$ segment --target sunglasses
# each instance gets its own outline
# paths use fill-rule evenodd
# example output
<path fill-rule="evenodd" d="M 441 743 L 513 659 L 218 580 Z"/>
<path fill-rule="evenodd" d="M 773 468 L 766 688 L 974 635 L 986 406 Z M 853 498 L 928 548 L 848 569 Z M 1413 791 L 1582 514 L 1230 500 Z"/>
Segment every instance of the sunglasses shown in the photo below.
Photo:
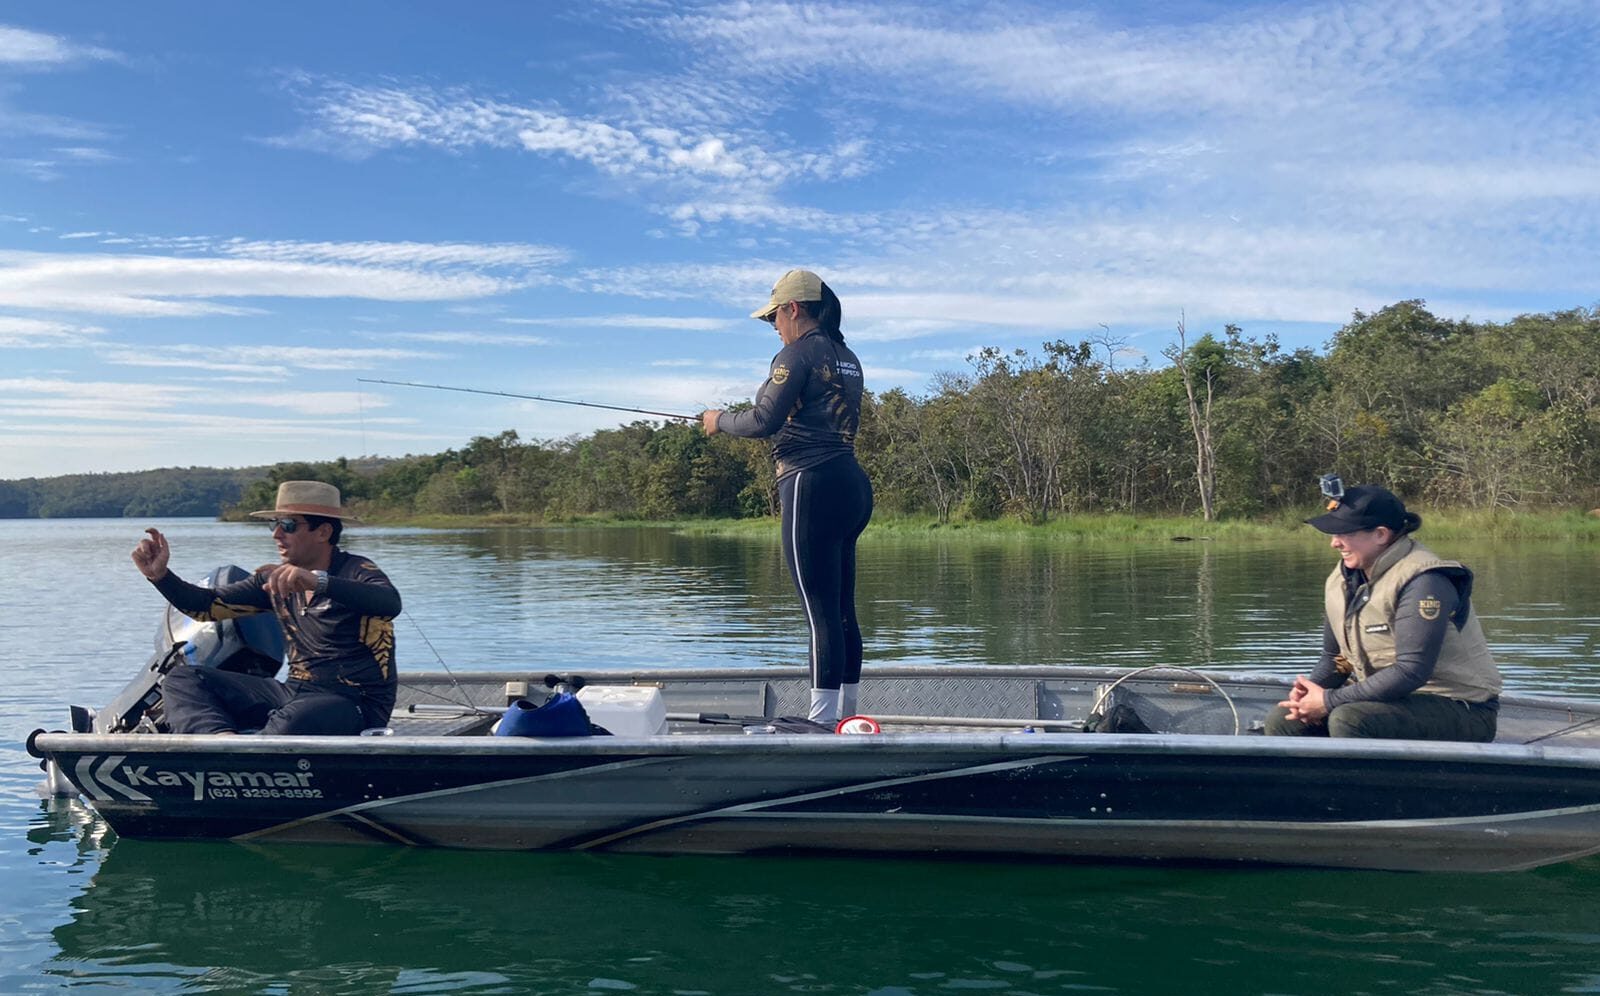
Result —
<path fill-rule="evenodd" d="M 300 526 L 305 523 L 300 520 L 292 518 L 276 518 L 268 520 L 268 525 L 272 531 L 282 530 L 287 535 L 294 534 Z"/>

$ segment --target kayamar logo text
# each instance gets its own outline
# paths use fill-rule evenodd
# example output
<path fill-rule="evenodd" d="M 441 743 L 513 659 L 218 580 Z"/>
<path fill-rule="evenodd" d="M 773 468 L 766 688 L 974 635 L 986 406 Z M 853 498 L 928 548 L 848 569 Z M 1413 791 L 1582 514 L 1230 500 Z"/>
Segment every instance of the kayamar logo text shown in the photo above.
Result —
<path fill-rule="evenodd" d="M 150 801 L 151 797 L 143 792 L 142 788 L 188 787 L 195 801 L 204 800 L 207 788 L 244 789 L 309 789 L 314 775 L 305 761 L 301 762 L 299 771 L 223 771 L 160 769 L 147 765 L 125 765 L 125 755 L 107 756 L 97 764 L 94 756 L 81 757 L 74 768 L 80 785 L 93 798 L 106 800 L 124 798 L 134 801 Z"/>

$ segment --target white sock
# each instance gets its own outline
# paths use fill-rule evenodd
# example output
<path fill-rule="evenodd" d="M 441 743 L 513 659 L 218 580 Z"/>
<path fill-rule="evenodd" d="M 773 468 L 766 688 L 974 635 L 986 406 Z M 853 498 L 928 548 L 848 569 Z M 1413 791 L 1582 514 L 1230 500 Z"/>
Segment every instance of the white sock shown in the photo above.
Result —
<path fill-rule="evenodd" d="M 808 718 L 813 721 L 831 726 L 838 721 L 840 700 L 841 693 L 839 689 L 830 689 L 812 688 Z"/>
<path fill-rule="evenodd" d="M 858 711 L 859 683 L 846 683 L 841 685 L 840 712 L 841 719 L 856 715 Z"/>

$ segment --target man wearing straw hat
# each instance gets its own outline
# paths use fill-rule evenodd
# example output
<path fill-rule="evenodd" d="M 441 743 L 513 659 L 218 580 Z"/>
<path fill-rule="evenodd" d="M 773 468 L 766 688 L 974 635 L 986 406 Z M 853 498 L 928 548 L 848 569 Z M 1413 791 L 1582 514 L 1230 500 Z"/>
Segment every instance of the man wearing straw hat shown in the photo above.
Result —
<path fill-rule="evenodd" d="M 338 488 L 318 481 L 290 481 L 280 484 L 274 509 L 252 512 L 253 517 L 269 519 L 281 562 L 261 567 L 248 579 L 213 590 L 185 582 L 168 569 L 169 545 L 162 533 L 152 527 L 131 554 L 134 563 L 170 604 L 189 617 L 205 622 L 268 611 L 274 612 L 286 633 L 288 682 L 203 667 L 175 666 L 162 680 L 166 721 L 174 733 L 235 733 L 256 728 L 263 734 L 340 735 L 386 725 L 396 697 L 393 619 L 401 612 L 401 597 L 384 573 L 370 561 L 337 548 L 344 522 L 356 520 L 342 509 Z"/>

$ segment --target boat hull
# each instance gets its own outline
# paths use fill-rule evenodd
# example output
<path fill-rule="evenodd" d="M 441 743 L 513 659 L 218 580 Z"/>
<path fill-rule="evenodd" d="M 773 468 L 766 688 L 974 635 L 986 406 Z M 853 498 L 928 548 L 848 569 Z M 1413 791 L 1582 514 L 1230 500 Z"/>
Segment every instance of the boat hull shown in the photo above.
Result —
<path fill-rule="evenodd" d="M 54 761 L 121 835 L 132 837 L 376 843 L 503 850 L 559 849 L 654 853 L 841 853 L 1093 860 L 1216 862 L 1427 871 L 1497 871 L 1523 869 L 1600 852 L 1600 752 L 1591 748 L 1310 740 L 1226 736 L 1009 733 L 909 733 L 874 736 L 695 735 L 549 740 L 479 737 L 231 738 L 113 734 L 37 734 L 28 748 Z"/>

